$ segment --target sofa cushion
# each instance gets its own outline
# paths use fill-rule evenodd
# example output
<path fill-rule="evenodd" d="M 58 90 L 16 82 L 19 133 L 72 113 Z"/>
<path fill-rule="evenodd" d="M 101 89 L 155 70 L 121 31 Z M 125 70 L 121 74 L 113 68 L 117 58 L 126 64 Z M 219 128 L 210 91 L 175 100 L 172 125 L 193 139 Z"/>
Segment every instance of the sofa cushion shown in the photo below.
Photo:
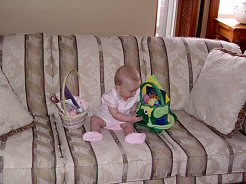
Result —
<path fill-rule="evenodd" d="M 52 42 L 53 80 L 55 86 L 54 90 L 59 97 L 58 93 L 65 76 L 70 70 L 75 69 L 79 72 L 82 79 L 82 91 L 79 93 L 90 100 L 90 111 L 93 111 L 100 103 L 101 95 L 111 89 L 114 85 L 113 76 L 116 70 L 121 66 L 125 64 L 132 64 L 139 72 L 143 81 L 147 80 L 151 74 L 155 74 L 163 85 L 171 99 L 171 110 L 182 110 L 190 92 L 190 88 L 196 80 L 206 59 L 209 50 L 215 47 L 219 47 L 230 48 L 236 52 L 240 52 L 239 47 L 235 44 L 227 42 L 194 38 L 149 37 L 123 36 L 104 37 L 89 35 L 52 35 Z M 69 88 L 74 95 L 78 95 L 78 84 L 76 76 L 72 75 L 67 84 Z"/>
<path fill-rule="evenodd" d="M 33 118 L 31 115 L 18 100 L 11 88 L 3 72 L 0 69 L 0 100 L 1 104 L 0 113 L 0 138 L 3 138 L 3 134 L 10 135 L 12 134 L 6 134 L 11 132 L 12 131 L 13 132 L 15 130 L 30 124 L 32 124 Z M 30 128 L 32 126 L 27 126 L 27 128 L 29 127 Z"/>
<path fill-rule="evenodd" d="M 203 68 L 196 83 L 195 83 L 185 107 L 185 111 L 197 118 L 203 121 L 214 130 L 223 135 L 231 136 L 235 133 L 240 130 L 245 117 L 246 117 L 246 56 L 240 55 L 224 49 L 213 49 L 209 54 L 206 60 Z"/>
<path fill-rule="evenodd" d="M 54 81 L 58 80 L 58 78 L 53 78 L 53 71 L 57 66 L 52 62 L 51 51 L 51 37 L 45 34 L 37 33 L 35 34 L 14 34 L 4 35 L 0 36 L 0 61 L 1 67 L 7 78 L 11 86 L 17 97 L 22 103 L 31 113 L 33 115 L 43 115 L 52 114 L 55 107 L 50 101 L 49 99 L 51 95 L 59 93 L 58 88 L 54 85 Z M 57 93 L 56 88 L 58 91 Z"/>
<path fill-rule="evenodd" d="M 36 126 L 32 129 L 27 130 L 14 136 L 9 137 L 5 143 L 1 143 L 0 148 L 0 183 L 4 183 L 8 184 L 19 183 L 23 184 L 32 183 L 64 183 L 64 167 L 57 141 L 59 140 L 56 131 L 52 118 L 46 117 L 35 117 Z"/>
<path fill-rule="evenodd" d="M 80 95 L 88 99 L 91 104 L 89 108 L 90 112 L 92 112 L 101 104 L 101 95 L 114 87 L 114 74 L 119 67 L 125 64 L 129 64 L 133 66 L 141 73 L 140 68 L 140 56 L 139 52 L 140 44 L 139 46 L 140 38 L 133 36 L 124 36 L 102 37 L 90 35 L 53 35 L 52 38 L 53 42 L 52 43 L 53 47 L 52 52 L 53 60 L 54 68 L 54 84 L 59 91 L 62 83 L 67 73 L 73 69 L 75 69 L 79 72 L 82 82 L 82 91 L 80 91 Z M 78 95 L 78 80 L 76 75 L 71 75 L 69 80 L 67 81 L 67 85 L 74 95 Z"/>
<path fill-rule="evenodd" d="M 102 129 L 103 140 L 98 142 L 88 142 L 83 140 L 82 137 L 85 132 L 89 131 L 90 124 L 88 116 L 84 126 L 78 129 L 63 129 L 61 121 L 59 117 L 57 119 L 58 130 L 63 143 L 63 151 L 65 159 L 65 170 L 67 178 L 67 183 L 92 183 L 116 183 L 163 178 L 172 177 L 178 173 L 179 152 L 165 139 L 159 135 L 151 132 L 142 127 L 137 127 L 137 131 L 146 133 L 146 141 L 144 144 L 138 145 L 129 144 L 124 141 L 125 136 L 123 131 L 114 131 L 106 129 Z"/>
<path fill-rule="evenodd" d="M 210 50 L 221 47 L 229 49 L 235 51 L 233 52 L 241 53 L 239 46 L 235 44 L 219 40 L 196 38 L 168 37 L 143 37 L 141 43 L 139 47 L 140 50 L 141 76 L 144 82 L 148 77 L 149 75 L 154 74 L 158 77 L 159 81 L 163 84 L 164 89 L 166 90 L 168 95 L 171 99 L 170 105 L 172 110 L 183 110 L 186 102 L 189 96 L 190 92 L 198 77 L 203 66 L 207 56 Z"/>
<path fill-rule="evenodd" d="M 222 137 L 218 135 L 203 123 L 190 115 L 183 111 L 172 111 L 177 115 L 178 121 L 174 124 L 173 128 L 167 130 L 163 134 L 179 152 L 180 156 L 180 168 L 179 172 L 181 176 L 197 176 L 212 175 L 229 173 L 241 173 L 246 172 L 246 136 L 239 132 L 237 133 L 231 138 Z"/>
<path fill-rule="evenodd" d="M 176 174 L 188 177 L 197 176 L 197 177 L 223 174 L 228 173 L 242 173 L 246 172 L 246 136 L 238 132 L 231 139 L 227 138 L 221 137 L 211 130 L 203 123 L 187 114 L 185 111 L 174 111 L 178 118 L 178 120 L 172 128 L 158 134 L 150 132 L 144 128 L 137 126 L 137 131 L 146 133 L 147 137 L 146 142 L 141 145 L 133 145 L 125 143 L 123 131 L 111 131 L 104 129 L 101 131 L 105 138 L 99 142 L 87 142 L 82 139 L 82 135 L 89 130 L 89 118 L 86 119 L 85 126 L 75 130 L 70 130 L 63 127 L 59 117 L 56 120 L 63 148 L 66 178 L 66 183 L 76 183 L 76 181 L 81 181 L 85 183 L 91 183 L 96 182 L 103 183 L 135 181 L 171 177 Z"/>

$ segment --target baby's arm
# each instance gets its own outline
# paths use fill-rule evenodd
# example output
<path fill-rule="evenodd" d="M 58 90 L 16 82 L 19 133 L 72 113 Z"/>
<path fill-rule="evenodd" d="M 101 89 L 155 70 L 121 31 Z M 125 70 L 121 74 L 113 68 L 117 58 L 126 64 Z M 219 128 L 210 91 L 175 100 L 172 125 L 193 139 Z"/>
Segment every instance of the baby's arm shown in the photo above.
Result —
<path fill-rule="evenodd" d="M 138 103 L 135 103 L 131 110 L 131 114 L 137 113 L 136 112 L 136 111 L 138 107 Z"/>
<path fill-rule="evenodd" d="M 136 117 L 136 114 L 132 115 L 127 115 L 122 113 L 118 111 L 117 106 L 116 108 L 108 107 L 110 114 L 111 112 L 112 117 L 118 120 L 123 122 L 127 122 L 134 123 L 142 120 L 142 117 Z"/>

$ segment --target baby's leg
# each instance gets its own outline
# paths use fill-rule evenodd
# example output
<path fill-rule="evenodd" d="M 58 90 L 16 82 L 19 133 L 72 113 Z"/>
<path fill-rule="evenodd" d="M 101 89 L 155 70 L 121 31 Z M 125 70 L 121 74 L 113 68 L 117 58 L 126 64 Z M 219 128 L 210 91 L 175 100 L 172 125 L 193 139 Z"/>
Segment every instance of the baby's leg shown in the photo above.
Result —
<path fill-rule="evenodd" d="M 95 131 L 101 133 L 101 129 L 105 127 L 106 125 L 105 121 L 101 118 L 98 116 L 95 115 L 91 117 L 90 124 L 90 129 L 91 131 Z"/>
<path fill-rule="evenodd" d="M 91 119 L 90 124 L 90 128 L 91 132 L 87 132 L 83 135 L 83 139 L 86 141 L 90 141 L 93 142 L 102 140 L 103 137 L 101 133 L 101 129 L 106 126 L 106 124 L 104 120 L 97 116 L 92 116 Z"/>
<path fill-rule="evenodd" d="M 123 123 L 125 124 L 121 124 L 122 129 L 123 128 L 126 138 L 125 136 L 125 141 L 130 144 L 140 144 L 144 143 L 145 139 L 146 139 L 146 135 L 143 133 L 136 133 L 134 132 L 134 128 L 133 124 L 129 123 Z"/>
<path fill-rule="evenodd" d="M 126 136 L 131 133 L 134 133 L 134 128 L 133 124 L 129 123 L 124 123 L 120 125 L 121 127 L 124 131 L 125 136 Z"/>

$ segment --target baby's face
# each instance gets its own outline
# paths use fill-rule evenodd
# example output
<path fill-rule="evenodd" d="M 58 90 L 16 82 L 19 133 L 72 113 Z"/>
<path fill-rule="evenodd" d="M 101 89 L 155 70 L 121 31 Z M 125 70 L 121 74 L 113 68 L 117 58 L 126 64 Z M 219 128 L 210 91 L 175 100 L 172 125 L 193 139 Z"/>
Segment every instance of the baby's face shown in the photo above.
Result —
<path fill-rule="evenodd" d="M 119 86 L 119 93 L 121 97 L 125 100 L 127 100 L 129 98 L 133 97 L 136 93 L 136 92 L 138 89 L 141 83 L 139 80 L 139 82 L 133 81 L 129 82 L 131 83 L 125 84 L 124 83 Z"/>

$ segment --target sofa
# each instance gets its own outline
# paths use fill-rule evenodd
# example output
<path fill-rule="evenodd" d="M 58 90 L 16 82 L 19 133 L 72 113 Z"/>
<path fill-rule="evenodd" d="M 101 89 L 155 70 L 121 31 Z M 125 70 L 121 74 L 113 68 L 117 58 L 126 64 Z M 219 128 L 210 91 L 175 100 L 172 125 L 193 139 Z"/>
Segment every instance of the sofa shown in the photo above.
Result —
<path fill-rule="evenodd" d="M 246 183 L 246 137 L 245 133 L 246 121 L 242 126 L 241 130 L 230 138 L 220 136 L 199 120 L 188 114 L 184 111 L 184 106 L 203 66 L 209 52 L 215 48 L 225 48 L 237 53 L 241 53 L 239 46 L 225 41 L 199 38 L 171 37 L 125 36 L 103 37 L 88 35 L 52 35 L 41 33 L 35 34 L 12 34 L 0 36 L 0 66 L 18 100 L 31 113 L 35 120 L 35 126 L 1 140 L 0 153 L 0 183 L 6 184 L 21 183 L 25 184 L 32 183 L 120 183 L 171 183 Z M 116 69 L 125 64 L 133 65 L 139 72 L 143 82 L 151 75 L 155 74 L 166 90 L 171 100 L 171 110 L 178 117 L 173 127 L 160 133 L 152 133 L 146 127 L 136 126 L 136 131 L 146 133 L 146 142 L 141 145 L 127 144 L 124 140 L 123 131 L 102 130 L 103 140 L 99 142 L 87 142 L 82 139 L 83 134 L 89 130 L 89 124 L 90 116 L 101 102 L 101 95 L 114 86 L 113 77 Z M 74 95 L 84 97 L 89 103 L 89 113 L 83 126 L 77 129 L 68 129 L 64 127 L 55 105 L 51 102 L 50 97 L 55 94 L 61 100 L 62 84 L 67 73 L 73 69 L 78 70 L 82 83 L 79 87 L 78 76 L 72 75 L 67 82 L 68 87 Z"/>

